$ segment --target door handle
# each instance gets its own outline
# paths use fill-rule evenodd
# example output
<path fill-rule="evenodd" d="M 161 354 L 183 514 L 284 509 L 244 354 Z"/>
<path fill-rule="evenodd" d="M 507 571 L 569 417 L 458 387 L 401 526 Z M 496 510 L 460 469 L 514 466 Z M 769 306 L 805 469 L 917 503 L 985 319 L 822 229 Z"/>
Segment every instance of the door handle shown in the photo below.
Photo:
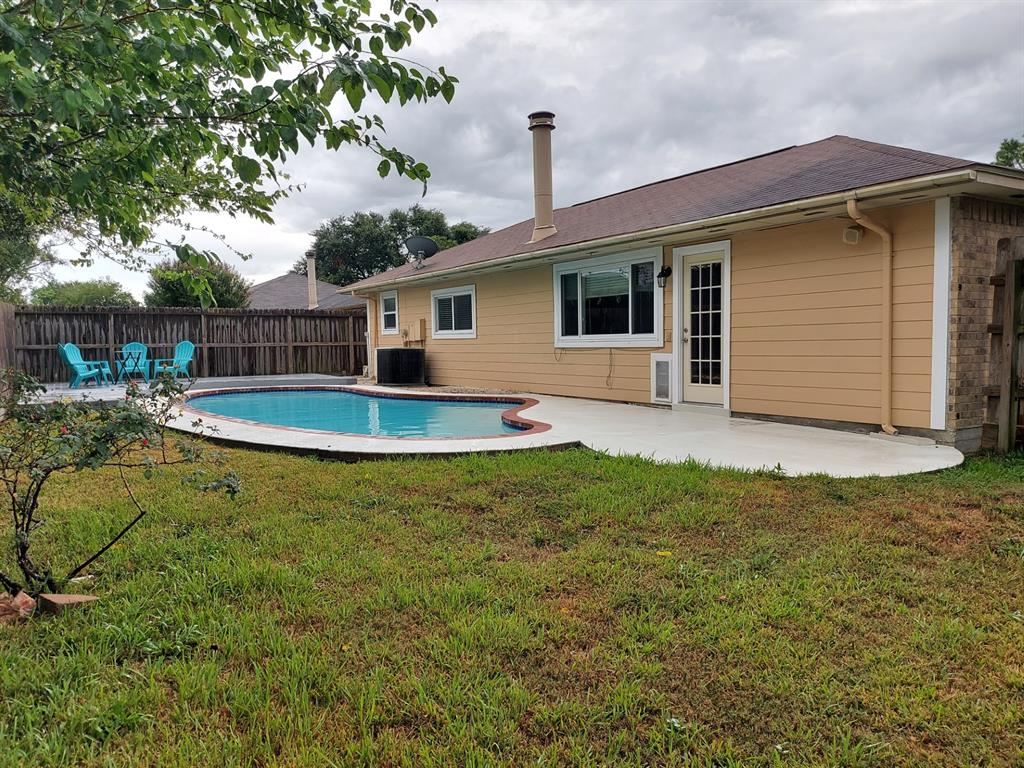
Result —
<path fill-rule="evenodd" d="M 689 339 L 689 329 L 685 327 L 682 330 L 682 343 L 688 343 Z"/>

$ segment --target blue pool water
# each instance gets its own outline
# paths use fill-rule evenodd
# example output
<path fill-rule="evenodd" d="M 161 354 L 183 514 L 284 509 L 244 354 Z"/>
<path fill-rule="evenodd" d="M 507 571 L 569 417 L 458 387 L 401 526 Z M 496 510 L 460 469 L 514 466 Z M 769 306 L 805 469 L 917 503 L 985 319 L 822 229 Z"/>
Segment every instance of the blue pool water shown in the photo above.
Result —
<path fill-rule="evenodd" d="M 273 425 L 385 437 L 475 437 L 515 433 L 521 431 L 504 423 L 500 415 L 515 404 L 496 402 L 457 402 L 440 400 L 387 398 L 332 390 L 296 390 L 292 391 L 259 391 L 210 395 L 191 398 L 188 403 L 194 409 L 217 415 Z"/>

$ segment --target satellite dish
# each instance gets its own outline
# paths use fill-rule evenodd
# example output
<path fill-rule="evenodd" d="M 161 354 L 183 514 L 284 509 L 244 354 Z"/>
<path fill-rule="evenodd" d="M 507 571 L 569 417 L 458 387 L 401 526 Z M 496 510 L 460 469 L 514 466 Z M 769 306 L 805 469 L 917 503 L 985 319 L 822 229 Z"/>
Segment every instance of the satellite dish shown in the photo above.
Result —
<path fill-rule="evenodd" d="M 439 247 L 435 241 L 428 237 L 422 236 L 413 236 L 405 240 L 404 244 L 408 251 L 414 257 L 416 269 L 421 267 L 423 260 L 432 256 L 439 251 Z"/>

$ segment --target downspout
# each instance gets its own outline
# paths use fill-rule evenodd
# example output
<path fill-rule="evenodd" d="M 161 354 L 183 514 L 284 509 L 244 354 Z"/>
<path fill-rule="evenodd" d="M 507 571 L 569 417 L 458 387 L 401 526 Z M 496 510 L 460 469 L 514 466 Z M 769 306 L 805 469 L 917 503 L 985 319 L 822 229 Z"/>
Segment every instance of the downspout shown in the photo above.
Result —
<path fill-rule="evenodd" d="M 880 224 L 870 218 L 860 210 L 856 199 L 847 199 L 847 214 L 859 225 L 878 234 L 882 241 L 882 314 L 881 383 L 881 428 L 886 434 L 895 435 L 898 431 L 892 424 L 892 348 L 893 326 L 893 248 L 892 233 Z"/>

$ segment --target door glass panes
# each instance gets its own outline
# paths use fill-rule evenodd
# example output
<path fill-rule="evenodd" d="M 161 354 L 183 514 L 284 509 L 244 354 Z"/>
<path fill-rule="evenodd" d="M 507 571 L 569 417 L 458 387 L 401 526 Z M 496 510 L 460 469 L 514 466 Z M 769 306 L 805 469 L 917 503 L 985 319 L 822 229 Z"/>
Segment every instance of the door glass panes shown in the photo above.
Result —
<path fill-rule="evenodd" d="M 584 333 L 588 335 L 625 334 L 630 332 L 629 300 L 630 288 L 630 272 L 628 266 L 606 270 L 586 273 L 582 274 L 583 309 Z"/>
<path fill-rule="evenodd" d="M 721 329 L 722 325 L 722 265 L 720 261 L 690 266 L 690 314 L 689 318 L 690 336 L 690 382 L 694 384 L 721 385 L 722 351 Z"/>

